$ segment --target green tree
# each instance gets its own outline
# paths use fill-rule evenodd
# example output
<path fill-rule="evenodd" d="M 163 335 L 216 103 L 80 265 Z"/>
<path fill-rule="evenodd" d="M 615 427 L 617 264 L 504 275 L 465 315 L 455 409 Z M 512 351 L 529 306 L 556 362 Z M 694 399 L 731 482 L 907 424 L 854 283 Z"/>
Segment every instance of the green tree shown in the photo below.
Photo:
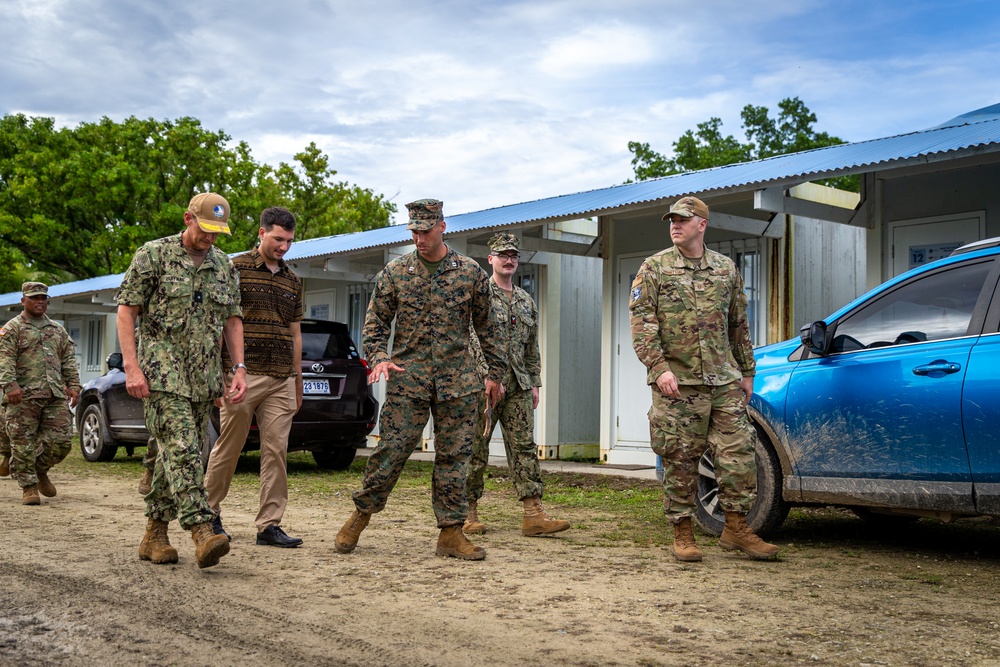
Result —
<path fill-rule="evenodd" d="M 783 99 L 778 105 L 778 117 L 772 118 L 767 107 L 746 105 L 741 112 L 742 128 L 746 137 L 745 143 L 722 132 L 722 120 L 715 117 L 697 125 L 696 131 L 688 130 L 673 143 L 673 157 L 667 157 L 652 149 L 649 144 L 633 141 L 628 143 L 635 180 L 642 180 L 748 161 L 845 143 L 842 139 L 813 129 L 818 119 L 798 97 Z M 860 189 L 857 177 L 848 176 L 818 181 L 827 185 L 856 192 Z"/>
<path fill-rule="evenodd" d="M 231 252 L 250 248 L 256 240 L 259 212 L 267 206 L 284 205 L 298 215 L 297 239 L 387 226 L 396 206 L 372 192 L 335 180 L 327 157 L 313 144 L 295 156 L 299 166 L 294 168 L 283 163 L 276 169 L 255 161 L 246 142 L 234 142 L 226 132 L 205 130 L 197 119 L 185 117 L 175 121 L 129 118 L 119 123 L 106 118 L 72 128 L 57 129 L 52 118 L 33 118 L 19 114 L 0 117 L 0 290 L 13 291 L 26 276 L 37 276 L 54 283 L 123 271 L 139 244 L 182 230 L 182 214 L 194 193 L 212 190 L 224 195 L 231 204 L 233 236 L 220 239 L 220 247 Z"/>

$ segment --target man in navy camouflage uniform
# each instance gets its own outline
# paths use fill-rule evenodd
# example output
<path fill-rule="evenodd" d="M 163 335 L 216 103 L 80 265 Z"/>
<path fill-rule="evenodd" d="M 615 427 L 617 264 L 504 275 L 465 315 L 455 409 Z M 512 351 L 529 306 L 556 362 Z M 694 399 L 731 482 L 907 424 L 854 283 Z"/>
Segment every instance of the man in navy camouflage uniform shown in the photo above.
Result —
<path fill-rule="evenodd" d="M 184 530 L 190 530 L 196 547 L 196 560 L 200 568 L 214 566 L 229 550 L 229 539 L 213 532 L 211 524 L 214 514 L 208 503 L 200 454 L 214 400 L 225 391 L 219 343 L 223 335 L 235 363 L 227 398 L 234 403 L 243 400 L 247 388 L 243 363 L 243 341 L 238 276 L 228 256 L 213 245 L 219 233 L 229 234 L 229 203 L 217 193 L 196 194 L 184 214 L 184 232 L 146 243 L 135 254 L 119 288 L 117 325 L 128 394 L 143 401 L 146 425 L 159 447 L 150 492 L 145 495 L 147 528 L 139 549 L 139 558 L 161 564 L 177 562 L 177 551 L 168 543 L 167 524 L 176 517 Z"/>
<path fill-rule="evenodd" d="M 342 554 L 353 551 L 372 514 L 382 510 L 408 458 L 418 445 L 430 412 L 434 419 L 434 461 L 432 503 L 440 532 L 436 554 L 475 561 L 485 558 L 485 550 L 472 544 L 461 531 L 468 512 L 465 488 L 475 426 L 478 395 L 483 389 L 470 349 L 470 321 L 479 336 L 489 368 L 485 391 L 495 403 L 500 397 L 504 362 L 491 330 L 488 276 L 476 262 L 446 246 L 441 238 L 446 226 L 440 200 L 424 199 L 408 204 L 409 224 L 416 250 L 389 263 L 377 276 L 363 331 L 365 355 L 372 366 L 369 383 L 387 379 L 386 399 L 380 414 L 379 444 L 369 458 L 361 489 L 353 494 L 356 509 L 338 533 L 334 547 Z M 391 354 L 388 344 L 395 324 Z"/>
<path fill-rule="evenodd" d="M 512 283 L 520 259 L 518 238 L 510 233 L 498 233 L 489 240 L 490 254 L 487 258 L 494 272 L 489 282 L 494 325 L 507 361 L 502 383 L 505 388 L 504 396 L 490 409 L 490 417 L 486 413 L 486 396 L 481 394 L 478 423 L 473 448 L 473 456 L 467 483 L 469 513 L 463 528 L 466 534 L 481 534 L 487 530 L 478 515 L 478 502 L 484 492 L 484 475 L 488 460 L 490 440 L 496 423 L 500 424 L 509 468 L 516 492 L 523 505 L 522 534 L 526 536 L 542 536 L 567 530 L 570 526 L 568 521 L 551 519 L 541 506 L 543 486 L 534 435 L 534 411 L 538 406 L 541 366 L 538 338 L 538 311 L 528 292 Z"/>
<path fill-rule="evenodd" d="M 749 331 L 744 283 L 732 260 L 705 247 L 704 237 L 709 215 L 708 207 L 695 197 L 680 198 L 662 218 L 669 223 L 673 246 L 645 260 L 631 286 L 630 320 L 634 351 L 648 370 L 647 381 L 652 390 L 652 405 L 649 414 L 652 451 L 664 458 L 664 512 L 674 527 L 673 557 L 681 561 L 700 561 L 703 557 L 694 540 L 692 518 L 694 512 L 698 461 L 707 446 L 713 453 L 720 503 L 725 513 L 725 527 L 718 543 L 725 549 L 738 550 L 759 559 L 775 556 L 779 549 L 756 536 L 746 523 L 746 514 L 754 505 L 756 482 L 754 455 L 755 433 L 745 410 L 753 390 L 755 365 Z"/>
<path fill-rule="evenodd" d="M 48 301 L 48 286 L 39 282 L 27 282 L 22 285 L 22 313 L 0 328 L 0 389 L 3 393 L 5 427 L 10 450 L 9 472 L 22 489 L 22 504 L 27 505 L 40 505 L 40 495 L 53 498 L 58 492 L 47 475 L 50 468 L 63 460 L 70 451 L 72 434 L 72 416 L 68 407 L 76 406 L 81 389 L 73 342 L 63 327 L 46 316 Z"/>

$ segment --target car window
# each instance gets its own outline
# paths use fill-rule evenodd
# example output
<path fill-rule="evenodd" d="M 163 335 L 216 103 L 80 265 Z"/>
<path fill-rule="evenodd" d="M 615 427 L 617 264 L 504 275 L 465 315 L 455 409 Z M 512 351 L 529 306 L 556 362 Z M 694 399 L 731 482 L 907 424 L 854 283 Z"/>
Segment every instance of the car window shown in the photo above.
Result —
<path fill-rule="evenodd" d="M 352 356 L 353 351 L 348 340 L 335 332 L 302 332 L 302 355 L 304 359 L 331 359 L 348 358 Z"/>
<path fill-rule="evenodd" d="M 831 351 L 837 352 L 951 338 L 966 334 L 977 301 L 992 264 L 992 259 L 966 264 L 925 275 L 885 294 L 849 314 L 837 324 Z"/>

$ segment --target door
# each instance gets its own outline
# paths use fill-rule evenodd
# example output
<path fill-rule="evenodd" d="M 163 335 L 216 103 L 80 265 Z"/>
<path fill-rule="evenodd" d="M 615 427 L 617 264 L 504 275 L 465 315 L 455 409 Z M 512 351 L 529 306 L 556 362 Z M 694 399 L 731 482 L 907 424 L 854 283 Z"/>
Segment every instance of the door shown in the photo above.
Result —
<path fill-rule="evenodd" d="M 651 405 L 651 393 L 646 381 L 646 369 L 638 359 L 632 347 L 628 309 L 631 284 L 645 257 L 620 258 L 616 289 L 617 329 L 616 333 L 617 347 L 617 403 L 616 407 L 617 421 L 615 447 L 639 449 L 651 452 L 649 448 L 649 426 L 647 413 Z"/>
<path fill-rule="evenodd" d="M 955 249 L 961 246 L 985 238 L 985 213 L 977 212 L 955 216 L 941 216 L 930 218 L 888 222 L 892 251 L 892 276 L 899 275 L 920 265 L 946 257 Z"/>
<path fill-rule="evenodd" d="M 803 360 L 791 376 L 786 411 L 789 441 L 798 472 L 804 477 L 929 481 L 955 484 L 949 491 L 940 486 L 942 495 L 962 488 L 969 495 L 960 502 L 965 507 L 972 506 L 970 465 L 963 432 L 961 398 L 971 351 L 978 338 L 966 334 L 992 262 L 979 260 L 945 268 L 918 277 L 881 294 L 829 326 L 834 345 L 830 356 Z M 935 489 L 930 485 L 920 492 L 932 498 Z"/>

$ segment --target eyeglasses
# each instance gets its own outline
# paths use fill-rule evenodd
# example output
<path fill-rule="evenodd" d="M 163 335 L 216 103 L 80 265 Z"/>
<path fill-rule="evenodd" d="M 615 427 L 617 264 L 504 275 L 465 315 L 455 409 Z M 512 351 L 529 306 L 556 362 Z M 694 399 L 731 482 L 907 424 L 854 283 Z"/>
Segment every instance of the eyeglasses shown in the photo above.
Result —
<path fill-rule="evenodd" d="M 492 252 L 491 254 L 505 262 L 512 262 L 517 263 L 520 257 L 519 253 L 504 253 Z"/>

